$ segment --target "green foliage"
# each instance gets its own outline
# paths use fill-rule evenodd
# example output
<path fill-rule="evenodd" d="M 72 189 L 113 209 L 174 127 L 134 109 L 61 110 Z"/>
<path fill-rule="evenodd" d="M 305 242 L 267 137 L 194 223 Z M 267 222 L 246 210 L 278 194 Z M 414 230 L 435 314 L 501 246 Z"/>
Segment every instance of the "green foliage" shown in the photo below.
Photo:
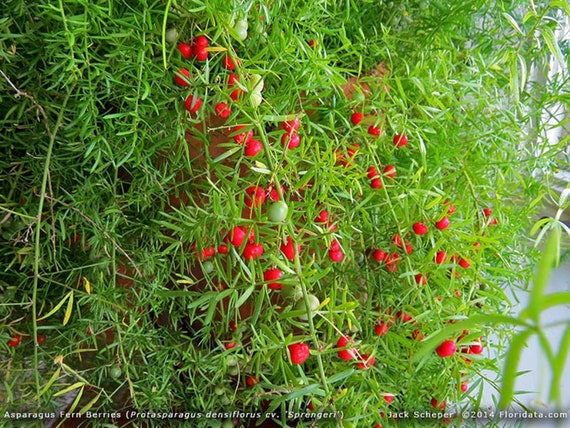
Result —
<path fill-rule="evenodd" d="M 527 287 L 540 251 L 530 248 L 529 230 L 551 175 L 559 165 L 568 137 L 553 145 L 545 140 L 544 109 L 568 101 L 567 72 L 544 84 L 528 80 L 532 66 L 547 71 L 550 57 L 564 57 L 555 35 L 556 21 L 569 11 L 563 2 L 507 2 L 239 1 L 40 1 L 6 0 L 0 24 L 0 233 L 0 333 L 1 411 L 58 411 L 67 396 L 74 411 L 249 411 L 304 412 L 310 402 L 316 411 L 338 412 L 347 427 L 381 423 L 380 411 L 434 411 L 430 400 L 446 400 L 450 409 L 476 408 L 485 370 L 498 372 L 503 361 L 488 350 L 514 340 L 507 362 L 502 405 L 510 401 L 517 366 L 517 345 L 533 332 L 542 335 L 537 319 L 544 308 L 566 302 L 567 295 L 542 296 L 551 259 L 541 261 L 526 319 L 512 318 L 505 289 Z M 242 248 L 229 245 L 229 253 L 204 257 L 210 247 L 219 248 L 230 229 L 240 224 L 252 228 L 265 251 L 258 260 L 245 260 Z M 247 212 L 245 190 L 252 185 L 275 189 L 289 207 L 285 222 L 270 222 L 263 206 Z M 184 60 L 170 39 L 174 27 L 181 42 L 203 34 L 210 40 L 208 61 Z M 372 354 L 377 363 L 364 371 L 337 356 L 336 342 L 341 335 L 351 335 L 359 355 Z M 232 139 L 235 125 L 247 125 L 264 147 L 254 159 L 243 155 L 243 147 Z M 282 121 L 300 118 L 301 146 L 284 151 Z M 550 398 L 557 400 L 566 346 L 556 355 L 542 340 L 557 379 Z M 309 344 L 312 356 L 302 365 L 291 364 L 287 345 L 300 342 Z M 283 270 L 283 291 L 269 290 L 262 276 L 271 265 Z M 238 60 L 238 85 L 230 88 L 222 59 L 227 54 Z M 457 340 L 459 351 L 451 358 L 439 358 L 432 350 L 445 339 Z M 278 248 L 288 235 L 303 249 L 290 261 Z M 190 70 L 190 87 L 178 87 L 172 79 L 181 66 Z M 203 107 L 191 115 L 182 107 L 188 95 L 200 96 Z M 217 102 L 228 102 L 232 113 L 226 122 L 214 118 Z M 382 248 L 399 262 L 379 263 L 370 253 Z M 383 187 L 371 188 L 367 168 L 377 167 Z M 325 208 L 338 229 L 312 220 Z M 264 82 L 261 105 L 252 97 L 258 74 Z M 328 249 L 337 242 L 345 257 L 333 264 Z M 430 232 L 420 237 L 413 233 L 414 222 L 425 222 Z M 481 338 L 486 349 L 482 355 L 466 354 Z M 396 148 L 393 136 L 406 133 L 409 145 Z M 355 127 L 349 119 L 353 112 L 363 112 L 365 121 Z M 240 36 L 236 22 L 248 19 L 247 39 Z M 434 224 L 447 214 L 452 225 L 439 231 Z M 433 262 L 438 250 L 449 253 L 444 265 Z M 375 325 L 389 323 L 387 335 L 375 335 Z M 366 132 L 371 123 L 383 129 L 379 138 Z M 194 146 L 211 146 L 212 152 L 198 157 Z M 396 167 L 394 179 L 381 173 L 388 164 Z M 237 86 L 244 93 L 236 102 L 230 95 Z M 257 385 L 246 387 L 247 375 L 258 377 Z M 320 300 L 318 309 L 310 308 L 310 294 Z M 414 321 L 404 322 L 396 313 L 410 314 Z M 15 336 L 22 336 L 17 347 L 7 345 Z M 419 273 L 427 276 L 426 285 L 416 283 Z M 460 385 L 468 380 L 471 390 L 463 394 Z M 491 331 L 498 337 L 498 344 L 488 342 Z M 554 258 L 556 242 L 545 254 Z M 423 342 L 414 338 L 418 330 L 426 337 Z"/>

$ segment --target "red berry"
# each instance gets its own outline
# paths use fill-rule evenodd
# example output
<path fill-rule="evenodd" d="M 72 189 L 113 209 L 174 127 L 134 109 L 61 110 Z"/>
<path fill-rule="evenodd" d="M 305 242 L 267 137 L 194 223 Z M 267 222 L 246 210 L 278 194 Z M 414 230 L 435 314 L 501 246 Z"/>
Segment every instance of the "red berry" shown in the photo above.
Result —
<path fill-rule="evenodd" d="M 329 251 L 328 255 L 330 260 L 333 262 L 341 262 L 344 258 L 345 255 L 344 254 L 342 250 L 329 250 Z"/>
<path fill-rule="evenodd" d="M 371 367 L 375 364 L 375 358 L 372 356 L 368 354 L 363 354 L 362 353 L 360 362 L 356 363 L 356 367 L 362 370 L 365 370 Z"/>
<path fill-rule="evenodd" d="M 329 250 L 334 251 L 339 251 L 341 249 L 340 244 L 336 239 L 332 241 L 330 246 L 329 249 Z"/>
<path fill-rule="evenodd" d="M 384 394 L 384 398 L 387 403 L 392 403 L 394 399 L 394 395 L 390 394 L 386 394 L 385 396 Z"/>
<path fill-rule="evenodd" d="M 228 350 L 236 347 L 237 345 L 238 344 L 234 341 L 227 341 L 229 342 L 224 342 L 224 348 Z"/>
<path fill-rule="evenodd" d="M 284 254 L 287 259 L 292 260 L 295 258 L 295 254 L 299 254 L 301 249 L 301 245 L 300 244 L 294 245 L 293 241 L 291 237 L 287 237 L 286 242 L 282 242 L 280 248 L 281 252 Z"/>
<path fill-rule="evenodd" d="M 220 102 L 215 106 L 215 110 L 218 117 L 225 120 L 226 119 L 230 116 L 231 112 L 230 108 L 226 103 L 222 102 Z"/>
<path fill-rule="evenodd" d="M 199 35 L 194 39 L 194 43 L 192 43 L 196 46 L 204 48 L 208 47 L 209 43 L 208 39 L 207 37 L 203 35 Z"/>
<path fill-rule="evenodd" d="M 196 113 L 201 107 L 202 103 L 201 99 L 197 96 L 191 95 L 189 95 L 185 101 L 184 106 L 185 109 L 191 113 Z"/>
<path fill-rule="evenodd" d="M 243 92 L 241 89 L 237 88 L 231 92 L 230 97 L 233 101 L 238 101 L 238 99 L 240 99 L 243 93 Z"/>
<path fill-rule="evenodd" d="M 294 118 L 294 119 L 287 121 L 282 122 L 281 125 L 284 130 L 288 133 L 295 133 L 300 127 L 301 122 L 299 118 Z"/>
<path fill-rule="evenodd" d="M 253 139 L 253 130 L 248 130 L 243 132 L 239 132 L 243 129 L 247 127 L 247 125 L 238 125 L 233 128 L 232 134 L 234 141 L 238 144 L 243 144 Z"/>
<path fill-rule="evenodd" d="M 412 332 L 412 336 L 414 340 L 421 341 L 424 339 L 424 334 L 418 329 L 417 329 Z"/>
<path fill-rule="evenodd" d="M 438 264 L 442 264 L 446 262 L 447 256 L 446 252 L 442 251 L 438 251 L 436 254 L 435 258 L 435 262 Z"/>
<path fill-rule="evenodd" d="M 398 319 L 402 321 L 404 323 L 408 322 L 412 320 L 412 316 L 402 311 L 398 311 L 396 315 L 396 319 Z"/>
<path fill-rule="evenodd" d="M 461 267 L 466 269 L 470 267 L 470 263 L 466 260 L 463 258 L 462 257 L 459 261 L 459 264 Z"/>
<path fill-rule="evenodd" d="M 418 235 L 423 235 L 427 233 L 428 232 L 428 228 L 425 224 L 420 222 L 416 222 L 413 226 L 413 228 L 414 232 Z"/>
<path fill-rule="evenodd" d="M 449 226 L 450 222 L 448 218 L 447 217 L 443 217 L 441 220 L 436 223 L 436 228 L 440 230 L 444 230 L 445 229 Z"/>
<path fill-rule="evenodd" d="M 396 245 L 401 247 L 403 242 L 401 236 L 398 234 L 394 234 L 393 238 L 392 236 L 392 242 Z"/>
<path fill-rule="evenodd" d="M 177 47 L 181 54 L 185 59 L 189 59 L 192 55 L 192 46 L 186 43 L 179 43 Z"/>
<path fill-rule="evenodd" d="M 438 408 L 439 407 L 440 409 L 444 409 L 446 404 L 445 400 L 444 400 L 440 402 L 435 398 L 432 398 L 431 403 L 431 404 L 434 408 Z"/>
<path fill-rule="evenodd" d="M 281 278 L 283 274 L 282 270 L 276 267 L 274 267 L 269 269 L 264 272 L 264 281 L 268 282 L 267 287 L 273 290 L 278 290 L 282 288 L 283 284 L 279 282 L 274 282 Z"/>
<path fill-rule="evenodd" d="M 371 166 L 367 169 L 367 176 L 369 179 L 373 179 L 378 177 L 378 172 L 376 168 L 377 167 Z"/>
<path fill-rule="evenodd" d="M 322 210 L 318 213 L 320 214 L 313 220 L 317 223 L 327 223 L 329 219 L 329 214 L 327 210 Z"/>
<path fill-rule="evenodd" d="M 398 147 L 402 147 L 408 144 L 408 137 L 404 134 L 396 134 L 393 139 L 393 143 Z"/>
<path fill-rule="evenodd" d="M 175 73 L 174 80 L 177 85 L 184 87 L 190 86 L 189 85 L 188 79 L 190 78 L 190 74 L 189 70 L 185 68 L 181 68 L 178 72 L 176 75 Z"/>
<path fill-rule="evenodd" d="M 382 182 L 380 178 L 375 178 L 373 179 L 372 179 L 370 184 L 371 186 L 371 188 L 376 189 L 382 188 Z"/>
<path fill-rule="evenodd" d="M 451 356 L 457 351 L 457 346 L 455 341 L 449 340 L 447 340 L 443 342 L 436 348 L 436 353 L 441 357 L 443 358 Z"/>
<path fill-rule="evenodd" d="M 411 255 L 413 251 L 413 247 L 410 245 L 412 244 L 406 243 L 405 248 L 406 253 L 409 255 Z"/>
<path fill-rule="evenodd" d="M 266 195 L 264 189 L 256 185 L 253 185 L 248 187 L 245 191 L 246 195 L 245 200 L 246 205 L 251 208 L 252 207 L 256 207 L 260 206 L 264 203 Z"/>
<path fill-rule="evenodd" d="M 349 349 L 342 349 L 337 352 L 339 357 L 344 360 L 349 361 L 355 358 L 356 351 L 353 347 Z M 336 348 L 345 348 L 348 344 L 353 342 L 349 336 L 341 336 L 338 340 L 336 346 Z"/>
<path fill-rule="evenodd" d="M 483 345 L 479 342 L 476 343 L 469 346 L 469 353 L 472 354 L 481 354 L 484 350 L 484 349 Z"/>
<path fill-rule="evenodd" d="M 419 285 L 423 285 L 427 284 L 427 276 L 421 273 L 419 273 L 415 275 L 415 282 Z"/>
<path fill-rule="evenodd" d="M 378 249 L 374 251 L 372 257 L 379 262 L 380 262 L 384 261 L 387 255 L 385 252 L 379 249 Z"/>
<path fill-rule="evenodd" d="M 230 320 L 229 324 L 229 328 L 230 330 L 235 331 L 239 328 L 238 327 L 235 321 L 234 320 Z"/>
<path fill-rule="evenodd" d="M 389 328 L 391 324 L 390 322 L 381 322 L 375 326 L 375 334 L 379 336 L 383 336 L 387 334 L 389 330 Z"/>
<path fill-rule="evenodd" d="M 233 74 L 233 73 L 229 75 L 228 80 L 228 85 L 233 85 L 237 83 L 239 79 L 239 76 L 237 74 Z"/>
<path fill-rule="evenodd" d="M 385 175 L 390 178 L 395 178 L 396 174 L 396 170 L 394 166 L 393 165 L 389 165 L 384 168 L 384 175 Z"/>
<path fill-rule="evenodd" d="M 15 347 L 19 345 L 21 340 L 21 336 L 16 334 L 17 335 L 13 335 L 12 338 L 7 341 L 8 346 L 13 347 Z"/>
<path fill-rule="evenodd" d="M 304 343 L 296 343 L 288 346 L 291 362 L 293 364 L 301 364 L 305 362 L 309 358 L 310 354 L 310 349 L 308 345 Z"/>
<path fill-rule="evenodd" d="M 254 386 L 258 383 L 258 379 L 257 376 L 249 375 L 246 378 L 246 383 L 248 387 L 252 387 Z"/>
<path fill-rule="evenodd" d="M 281 139 L 281 144 L 289 149 L 293 149 L 299 146 L 300 144 L 300 136 L 296 133 L 284 133 Z"/>
<path fill-rule="evenodd" d="M 243 255 L 246 260 L 255 260 L 263 255 L 264 251 L 264 249 L 263 244 L 259 243 L 252 243 L 248 242 L 245 246 L 243 251 Z"/>
<path fill-rule="evenodd" d="M 486 217 L 490 217 L 492 213 L 491 209 L 487 208 L 486 207 L 483 211 L 483 212 Z"/>
<path fill-rule="evenodd" d="M 447 214 L 451 215 L 452 214 L 456 211 L 456 207 L 453 205 L 449 205 L 447 212 Z"/>
<path fill-rule="evenodd" d="M 196 46 L 194 48 L 194 57 L 199 61 L 204 61 L 208 58 L 209 54 L 208 50 L 204 47 Z"/>
<path fill-rule="evenodd" d="M 232 230 L 229 235 L 229 239 L 232 245 L 238 247 L 242 245 L 246 238 L 247 233 L 247 229 L 243 226 L 237 226 L 232 229 Z"/>
<path fill-rule="evenodd" d="M 223 63 L 222 61 L 224 68 L 234 71 L 237 63 L 239 66 L 239 61 L 237 61 L 237 59 L 235 63 L 229 55 L 225 55 L 223 59 Z"/>
<path fill-rule="evenodd" d="M 363 119 L 363 113 L 359 112 L 354 112 L 351 116 L 351 121 L 353 125 L 358 125 Z"/>
<path fill-rule="evenodd" d="M 46 340 L 46 336 L 42 334 L 39 334 L 37 337 L 37 344 L 39 345 L 43 344 Z"/>
<path fill-rule="evenodd" d="M 381 128 L 373 125 L 370 125 L 367 132 L 371 135 L 377 137 L 381 135 Z"/>
<path fill-rule="evenodd" d="M 467 392 L 468 388 L 468 384 L 464 382 L 464 383 L 461 384 L 460 388 L 463 393 Z"/>

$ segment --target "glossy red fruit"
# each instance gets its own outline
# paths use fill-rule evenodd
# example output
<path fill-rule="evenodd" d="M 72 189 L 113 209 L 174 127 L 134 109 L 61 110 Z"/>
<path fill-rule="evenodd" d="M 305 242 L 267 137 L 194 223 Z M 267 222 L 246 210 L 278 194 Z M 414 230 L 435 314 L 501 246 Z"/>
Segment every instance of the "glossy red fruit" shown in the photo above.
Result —
<path fill-rule="evenodd" d="M 235 63 L 229 55 L 225 55 L 222 61 L 223 67 L 227 69 L 232 71 L 235 70 L 237 63 L 239 66 L 239 63 L 236 59 Z"/>
<path fill-rule="evenodd" d="M 490 217 L 492 214 L 492 213 L 491 209 L 487 208 L 486 207 L 483 211 L 483 212 L 486 217 Z"/>
<path fill-rule="evenodd" d="M 243 255 L 246 260 L 255 260 L 262 256 L 264 252 L 264 249 L 263 244 L 259 243 L 252 243 L 248 242 L 245 246 L 243 251 Z"/>
<path fill-rule="evenodd" d="M 330 246 L 329 249 L 329 250 L 334 251 L 339 251 L 341 249 L 340 244 L 336 239 L 332 241 Z"/>
<path fill-rule="evenodd" d="M 313 220 L 317 223 L 327 223 L 329 219 L 329 214 L 327 210 L 322 210 L 318 213 L 320 214 Z"/>
<path fill-rule="evenodd" d="M 304 343 L 296 343 L 288 346 L 290 358 L 292 364 L 302 364 L 309 358 L 310 354 L 310 349 L 308 345 Z"/>
<path fill-rule="evenodd" d="M 225 348 L 227 350 L 235 348 L 237 345 L 238 344 L 234 341 L 226 341 L 228 342 L 224 342 L 223 345 Z"/>
<path fill-rule="evenodd" d="M 478 342 L 469 346 L 469 353 L 472 354 L 481 354 L 484 350 L 482 343 Z"/>
<path fill-rule="evenodd" d="M 191 113 L 195 113 L 199 111 L 202 105 L 202 103 L 201 99 L 197 96 L 193 95 L 189 95 L 186 99 L 184 103 L 184 107 L 187 111 Z"/>
<path fill-rule="evenodd" d="M 388 403 L 392 403 L 394 399 L 394 395 L 390 394 L 385 394 L 384 396 L 384 400 Z"/>
<path fill-rule="evenodd" d="M 204 61 L 208 58 L 209 54 L 208 50 L 204 47 L 196 46 L 193 49 L 193 53 L 196 60 L 200 61 Z"/>
<path fill-rule="evenodd" d="M 447 214 L 451 215 L 452 214 L 456 211 L 456 207 L 452 204 L 451 203 L 448 207 Z M 444 204 L 449 204 L 449 201 L 445 201 Z"/>
<path fill-rule="evenodd" d="M 431 401 L 431 405 L 435 408 L 437 408 L 444 409 L 446 405 L 445 399 L 440 402 L 435 398 L 432 398 Z"/>
<path fill-rule="evenodd" d="M 281 251 L 287 259 L 292 260 L 295 258 L 295 254 L 299 254 L 301 249 L 301 245 L 299 244 L 295 245 L 291 237 L 287 237 L 286 241 L 281 243 L 280 248 Z"/>
<path fill-rule="evenodd" d="M 396 170 L 394 166 L 393 165 L 389 165 L 385 167 L 383 171 L 384 175 L 390 178 L 395 178 L 396 174 Z"/>
<path fill-rule="evenodd" d="M 239 76 L 236 74 L 233 73 L 229 75 L 228 80 L 228 85 L 233 85 L 237 83 L 239 79 Z"/>
<path fill-rule="evenodd" d="M 455 341 L 449 340 L 447 340 L 443 342 L 436 348 L 436 352 L 441 358 L 449 357 L 455 354 L 457 350 L 457 346 Z"/>
<path fill-rule="evenodd" d="M 243 93 L 243 92 L 240 88 L 233 90 L 230 94 L 230 98 L 234 101 L 238 101 L 241 97 Z"/>
<path fill-rule="evenodd" d="M 384 336 L 388 333 L 391 323 L 389 322 L 380 322 L 380 323 L 376 325 L 374 330 L 376 335 L 380 336 Z"/>
<path fill-rule="evenodd" d="M 198 35 L 194 40 L 193 44 L 196 46 L 204 48 L 209 46 L 209 41 L 207 37 L 203 35 Z"/>
<path fill-rule="evenodd" d="M 398 147 L 402 147 L 408 144 L 408 139 L 407 135 L 403 134 L 396 134 L 393 139 L 393 143 Z"/>
<path fill-rule="evenodd" d="M 371 188 L 376 189 L 382 188 L 382 182 L 380 178 L 375 178 L 371 180 L 370 184 Z"/>
<path fill-rule="evenodd" d="M 337 263 L 342 261 L 343 260 L 345 255 L 342 250 L 329 250 L 328 255 L 330 260 Z"/>
<path fill-rule="evenodd" d="M 358 125 L 363 119 L 363 113 L 361 112 L 354 112 L 351 116 L 351 121 L 353 125 Z"/>
<path fill-rule="evenodd" d="M 367 176 L 369 179 L 373 179 L 378 177 L 378 172 L 375 166 L 369 166 L 367 170 Z"/>
<path fill-rule="evenodd" d="M 468 384 L 464 382 L 465 383 L 461 383 L 460 389 L 463 393 L 467 392 L 468 388 Z"/>
<path fill-rule="evenodd" d="M 373 252 L 372 256 L 376 261 L 380 262 L 384 261 L 387 255 L 385 252 L 380 249 L 378 249 Z"/>
<path fill-rule="evenodd" d="M 16 334 L 17 335 L 13 335 L 12 338 L 7 341 L 8 346 L 13 347 L 15 347 L 19 345 L 21 340 L 21 336 Z"/>
<path fill-rule="evenodd" d="M 177 47 L 182 56 L 186 59 L 189 59 L 192 55 L 192 46 L 186 43 L 179 43 Z"/>
<path fill-rule="evenodd" d="M 300 127 L 301 122 L 299 118 L 294 118 L 294 119 L 287 121 L 285 121 L 281 123 L 282 129 L 283 129 L 288 133 L 293 133 L 297 132 Z"/>
<path fill-rule="evenodd" d="M 398 246 L 401 247 L 403 243 L 403 241 L 400 235 L 398 234 L 394 234 L 394 235 L 392 238 L 392 243 L 393 243 Z"/>
<path fill-rule="evenodd" d="M 412 333 L 412 337 L 414 340 L 421 341 L 424 339 L 424 335 L 419 329 L 415 329 Z"/>
<path fill-rule="evenodd" d="M 215 109 L 216 115 L 222 119 L 226 119 L 230 116 L 231 112 L 230 108 L 226 103 L 222 102 L 219 102 L 215 107 Z"/>
<path fill-rule="evenodd" d="M 356 363 L 356 367 L 362 370 L 365 370 L 371 367 L 375 364 L 375 358 L 372 356 L 368 354 L 363 354 L 362 353 L 360 362 Z"/>
<path fill-rule="evenodd" d="M 39 334 L 37 337 L 37 344 L 40 345 L 46 342 L 46 336 L 42 334 Z"/>
<path fill-rule="evenodd" d="M 264 272 L 264 281 L 269 283 L 267 285 L 268 289 L 277 290 L 282 289 L 283 283 L 277 282 L 283 275 L 282 269 L 275 267 L 269 269 Z"/>
<path fill-rule="evenodd" d="M 296 133 L 284 133 L 281 139 L 281 144 L 288 149 L 293 149 L 299 146 L 300 144 L 300 136 Z"/>
<path fill-rule="evenodd" d="M 247 125 L 236 125 L 233 129 L 231 134 L 233 138 L 234 141 L 238 144 L 243 144 L 253 139 L 253 130 L 250 129 L 246 131 Z"/>
<path fill-rule="evenodd" d="M 461 267 L 466 269 L 470 267 L 470 263 L 466 260 L 463 258 L 462 257 L 459 261 L 459 264 Z"/>
<path fill-rule="evenodd" d="M 405 248 L 406 253 L 409 255 L 411 255 L 413 251 L 413 247 L 410 245 L 412 244 L 406 243 Z"/>
<path fill-rule="evenodd" d="M 446 252 L 442 251 L 438 251 L 436 254 L 435 258 L 435 262 L 438 264 L 443 264 L 447 260 L 447 256 Z"/>
<path fill-rule="evenodd" d="M 246 384 L 248 387 L 252 387 L 256 385 L 258 382 L 259 381 L 257 376 L 249 375 L 246 378 Z"/>
<path fill-rule="evenodd" d="M 425 224 L 420 222 L 416 222 L 415 224 L 414 222 L 413 228 L 414 232 L 418 235 L 425 235 L 427 232 L 428 234 L 428 228 Z"/>
<path fill-rule="evenodd" d="M 449 226 L 450 222 L 448 218 L 447 217 L 443 217 L 441 220 L 436 223 L 436 228 L 440 230 L 444 230 Z"/>
<path fill-rule="evenodd" d="M 419 285 L 423 285 L 422 286 L 427 284 L 427 276 L 421 273 L 417 273 L 414 278 L 416 283 Z"/>
<path fill-rule="evenodd" d="M 396 315 L 396 319 L 402 321 L 400 322 L 406 323 L 412 320 L 412 316 L 402 311 L 398 311 Z"/>
<path fill-rule="evenodd" d="M 229 235 L 229 239 L 232 245 L 236 246 L 237 247 L 241 246 L 245 240 L 247 236 L 247 229 L 243 226 L 235 226 L 231 231 Z"/>
<path fill-rule="evenodd" d="M 245 143 L 244 154 L 249 157 L 253 157 L 263 150 L 263 144 L 258 140 L 253 139 Z"/>
<path fill-rule="evenodd" d="M 367 130 L 368 134 L 372 135 L 377 137 L 381 135 L 381 128 L 373 125 L 370 125 Z"/>
<path fill-rule="evenodd" d="M 244 202 L 249 207 L 257 207 L 261 206 L 264 202 L 266 197 L 265 190 L 259 186 L 253 185 L 248 187 L 245 191 L 246 195 Z"/>
<path fill-rule="evenodd" d="M 338 355 L 342 360 L 349 361 L 355 358 L 356 352 L 355 348 L 350 348 L 348 349 L 342 349 L 337 352 Z M 349 336 L 341 336 L 338 340 L 336 344 L 336 348 L 345 348 L 353 342 Z"/>
<path fill-rule="evenodd" d="M 188 69 L 185 68 L 181 68 L 174 77 L 174 82 L 178 85 L 184 87 L 190 86 L 188 81 L 190 77 L 190 73 Z"/>

